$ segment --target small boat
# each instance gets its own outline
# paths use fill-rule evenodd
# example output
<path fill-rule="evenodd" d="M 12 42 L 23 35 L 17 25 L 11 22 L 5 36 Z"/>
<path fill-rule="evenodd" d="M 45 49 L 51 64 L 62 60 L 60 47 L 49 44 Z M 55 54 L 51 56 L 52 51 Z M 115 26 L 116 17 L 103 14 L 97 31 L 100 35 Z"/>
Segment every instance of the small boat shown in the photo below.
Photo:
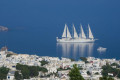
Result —
<path fill-rule="evenodd" d="M 106 48 L 100 47 L 96 50 L 101 52 L 103 51 L 106 51 L 108 49 Z"/>

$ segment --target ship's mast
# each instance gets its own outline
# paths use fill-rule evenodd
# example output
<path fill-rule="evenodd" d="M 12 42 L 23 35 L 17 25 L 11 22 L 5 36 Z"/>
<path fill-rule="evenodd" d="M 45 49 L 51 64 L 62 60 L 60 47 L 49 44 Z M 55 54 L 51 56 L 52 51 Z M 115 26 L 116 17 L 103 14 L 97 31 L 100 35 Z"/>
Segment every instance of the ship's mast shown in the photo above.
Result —
<path fill-rule="evenodd" d="M 64 30 L 62 36 L 62 38 L 66 38 L 67 36 L 67 25 L 65 24 Z"/>
<path fill-rule="evenodd" d="M 75 28 L 74 24 L 73 24 L 74 36 L 74 38 L 78 38 L 78 35 Z"/>
<path fill-rule="evenodd" d="M 67 26 L 67 38 L 72 38 L 68 28 Z"/>
<path fill-rule="evenodd" d="M 81 23 L 80 25 L 80 29 L 79 38 L 82 38 L 81 33 Z"/>
<path fill-rule="evenodd" d="M 82 24 L 81 27 L 81 38 L 87 39 L 86 38 L 86 36 L 82 27 Z"/>
<path fill-rule="evenodd" d="M 74 28 L 72 26 L 72 38 L 74 38 Z M 73 23 L 72 25 L 74 25 Z"/>
<path fill-rule="evenodd" d="M 89 37 L 90 39 L 94 39 L 94 37 L 90 28 L 90 25 L 88 24 L 89 33 Z"/>

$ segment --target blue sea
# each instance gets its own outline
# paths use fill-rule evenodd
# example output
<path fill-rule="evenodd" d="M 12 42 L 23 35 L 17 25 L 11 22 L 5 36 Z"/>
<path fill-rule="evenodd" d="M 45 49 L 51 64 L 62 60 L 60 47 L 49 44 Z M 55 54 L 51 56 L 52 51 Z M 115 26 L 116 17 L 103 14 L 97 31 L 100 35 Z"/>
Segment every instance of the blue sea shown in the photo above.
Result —
<path fill-rule="evenodd" d="M 10 28 L 8 32 L 0 32 L 0 47 L 7 46 L 9 50 L 17 53 L 26 54 L 35 54 L 41 56 L 62 57 L 72 58 L 75 59 L 79 59 L 79 57 L 87 57 L 89 56 L 99 58 L 113 58 L 120 59 L 120 7 L 120 0 L 0 0 L 0 25 L 3 26 Z M 90 24 L 94 37 L 98 39 L 95 43 L 70 43 L 72 44 L 65 43 L 61 43 L 63 44 L 56 43 L 56 37 L 62 38 L 61 37 L 63 31 L 65 23 L 68 25 L 70 32 L 72 32 L 72 24 L 74 24 L 78 33 L 79 33 L 80 29 L 79 28 L 81 23 L 83 25 L 83 29 L 87 35 L 87 25 Z M 107 48 L 106 52 L 99 52 L 98 53 L 97 48 L 101 46 Z"/>

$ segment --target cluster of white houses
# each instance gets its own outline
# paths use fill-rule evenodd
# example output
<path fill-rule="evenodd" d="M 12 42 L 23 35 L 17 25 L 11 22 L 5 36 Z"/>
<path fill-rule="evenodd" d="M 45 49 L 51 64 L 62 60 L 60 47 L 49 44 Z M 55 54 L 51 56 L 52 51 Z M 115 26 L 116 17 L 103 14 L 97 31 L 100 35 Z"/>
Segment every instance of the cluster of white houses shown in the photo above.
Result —
<path fill-rule="evenodd" d="M 80 72 L 82 76 L 83 76 L 85 80 L 99 80 L 99 77 L 102 77 L 101 71 L 102 73 L 102 69 L 101 67 L 105 65 L 107 64 L 105 63 L 113 64 L 111 63 L 116 63 L 120 64 L 120 62 L 118 60 L 114 59 L 101 59 L 92 57 L 88 57 L 87 60 L 90 63 L 86 63 L 83 61 L 70 61 L 72 60 L 67 58 L 63 58 L 59 59 L 58 57 L 49 57 L 45 56 L 41 57 L 36 55 L 20 54 L 12 55 L 10 57 L 6 57 L 6 51 L 0 51 L 0 67 L 4 66 L 5 67 L 10 68 L 10 71 L 8 72 L 7 79 L 9 80 L 13 80 L 14 78 L 14 74 L 16 70 L 16 64 L 18 63 L 30 66 L 41 66 L 41 65 L 40 61 L 44 60 L 50 62 L 43 67 L 47 68 L 48 72 L 46 73 L 39 72 L 39 76 L 38 77 L 29 79 L 30 80 L 69 80 L 69 78 L 68 74 L 70 70 L 69 69 L 73 67 L 74 64 L 78 64 L 76 65 L 80 68 Z M 51 73 L 56 73 L 59 75 L 57 76 L 53 75 L 49 77 L 42 78 L 40 77 L 41 75 L 50 74 Z M 111 73 L 109 73 L 109 75 L 114 75 Z M 60 67 L 61 70 L 57 71 Z M 88 73 L 88 72 L 91 74 L 90 76 Z M 28 80 L 27 78 L 26 80 Z"/>

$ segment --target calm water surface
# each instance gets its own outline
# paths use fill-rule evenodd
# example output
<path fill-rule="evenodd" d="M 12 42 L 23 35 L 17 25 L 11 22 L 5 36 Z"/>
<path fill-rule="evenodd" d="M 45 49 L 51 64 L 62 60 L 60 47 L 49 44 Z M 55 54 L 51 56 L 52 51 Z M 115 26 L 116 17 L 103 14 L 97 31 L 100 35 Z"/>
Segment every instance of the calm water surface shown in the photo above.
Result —
<path fill-rule="evenodd" d="M 120 53 L 120 4 L 120 0 L 74 0 L 76 1 L 70 0 L 59 0 L 61 1 L 53 0 L 21 0 L 19 1 L 15 0 L 9 1 L 11 0 L 0 0 L 0 25 L 5 26 L 9 28 L 9 32 L 0 32 L 0 47 L 5 46 L 7 46 L 9 50 L 19 53 L 36 54 L 40 56 L 64 57 L 76 59 L 79 59 L 79 57 L 83 56 L 85 57 L 90 56 L 102 58 L 115 58 L 119 59 Z M 61 37 L 64 27 L 65 22 L 68 26 L 70 30 L 71 33 L 72 31 L 72 25 L 74 22 L 77 32 L 79 33 L 80 29 L 79 31 L 80 24 L 82 24 L 86 34 L 87 32 L 87 27 L 88 23 L 90 24 L 93 34 L 95 38 L 100 39 L 94 43 L 77 43 L 73 44 L 73 43 L 69 44 L 67 43 L 57 44 L 56 41 L 56 37 Z M 107 48 L 106 52 L 99 53 L 96 49 L 100 46 Z"/>

